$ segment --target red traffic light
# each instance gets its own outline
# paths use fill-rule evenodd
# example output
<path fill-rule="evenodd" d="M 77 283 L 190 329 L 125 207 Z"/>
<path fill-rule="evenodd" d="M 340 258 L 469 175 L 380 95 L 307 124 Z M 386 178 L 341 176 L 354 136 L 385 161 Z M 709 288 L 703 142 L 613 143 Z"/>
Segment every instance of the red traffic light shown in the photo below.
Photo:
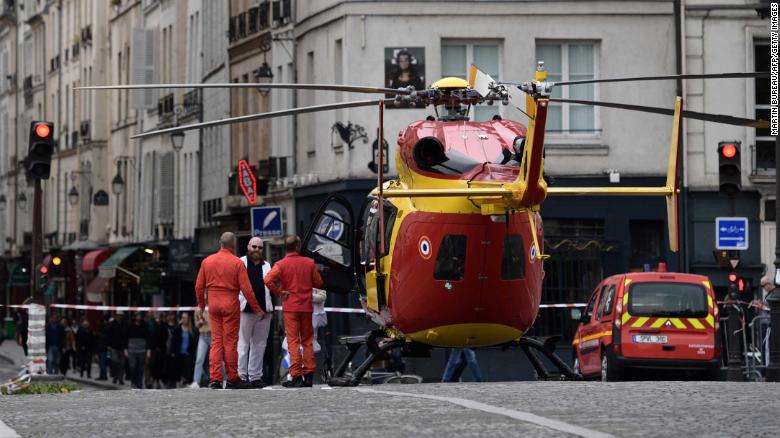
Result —
<path fill-rule="evenodd" d="M 739 278 L 738 283 L 738 289 L 740 292 L 744 292 L 745 286 L 744 280 L 741 278 Z"/>
<path fill-rule="evenodd" d="M 48 125 L 43 123 L 41 123 L 36 125 L 35 130 L 36 135 L 41 138 L 46 138 L 50 135 L 51 131 Z"/>
<path fill-rule="evenodd" d="M 737 277 L 736 273 L 730 273 L 728 276 L 728 277 L 729 282 L 733 282 L 732 283 L 737 281 Z"/>
<path fill-rule="evenodd" d="M 736 146 L 732 143 L 728 143 L 724 145 L 723 145 L 721 149 L 721 154 L 726 158 L 732 158 L 736 155 L 737 151 L 737 150 Z"/>
<path fill-rule="evenodd" d="M 49 270 L 48 267 L 44 266 L 40 266 L 39 268 L 39 272 L 42 274 L 47 274 Z"/>

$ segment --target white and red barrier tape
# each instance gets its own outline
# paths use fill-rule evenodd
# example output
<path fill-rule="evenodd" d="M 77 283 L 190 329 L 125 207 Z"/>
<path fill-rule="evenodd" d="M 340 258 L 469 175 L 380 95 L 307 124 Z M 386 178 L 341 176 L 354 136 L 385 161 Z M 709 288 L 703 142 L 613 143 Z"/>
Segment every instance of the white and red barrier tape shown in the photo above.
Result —
<path fill-rule="evenodd" d="M 144 312 L 161 312 L 172 311 L 181 312 L 198 310 L 198 306 L 162 306 L 158 307 L 138 306 L 118 306 L 96 305 L 64 304 L 50 304 L 49 307 L 56 308 L 83 310 L 103 311 Z M 325 311 L 329 313 L 356 313 L 361 314 L 366 312 L 363 309 L 355 308 L 325 307 Z M 569 303 L 565 304 L 541 304 L 539 308 L 569 308 L 586 307 L 585 303 Z M 7 307 L 18 308 L 27 308 L 29 305 L 11 305 Z M 282 311 L 282 306 L 275 306 L 275 311 Z"/>

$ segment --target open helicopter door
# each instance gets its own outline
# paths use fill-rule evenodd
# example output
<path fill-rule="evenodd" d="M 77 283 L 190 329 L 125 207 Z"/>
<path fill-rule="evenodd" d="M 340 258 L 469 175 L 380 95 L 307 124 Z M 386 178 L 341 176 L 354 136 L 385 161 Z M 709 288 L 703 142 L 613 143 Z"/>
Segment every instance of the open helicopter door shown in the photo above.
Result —
<path fill-rule="evenodd" d="M 324 287 L 328 292 L 347 293 L 354 291 L 355 281 L 355 234 L 354 218 L 350 204 L 345 198 L 332 194 L 321 206 L 302 242 L 302 254 L 313 258 L 317 264 L 324 283 Z"/>

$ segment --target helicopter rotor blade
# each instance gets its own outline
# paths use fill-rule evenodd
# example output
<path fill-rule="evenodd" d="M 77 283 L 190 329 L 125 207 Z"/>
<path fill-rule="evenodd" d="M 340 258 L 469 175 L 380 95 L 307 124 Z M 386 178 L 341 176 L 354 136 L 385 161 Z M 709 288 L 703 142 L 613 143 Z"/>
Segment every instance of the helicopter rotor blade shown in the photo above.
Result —
<path fill-rule="evenodd" d="M 74 90 L 129 90 L 152 89 L 179 88 L 223 88 L 227 89 L 236 88 L 273 89 L 312 90 L 327 91 L 338 91 L 373 94 L 390 94 L 409 95 L 411 91 L 404 88 L 399 89 L 332 84 L 302 84 L 280 83 L 217 83 L 213 84 L 195 83 L 187 84 L 147 84 L 92 86 L 73 87 Z"/>
<path fill-rule="evenodd" d="M 695 74 L 666 75 L 656 76 L 648 76 L 604 79 L 592 79 L 569 81 L 559 82 L 555 82 L 555 86 L 566 85 L 571 85 L 595 83 L 621 82 L 642 81 L 689 79 L 712 79 L 735 78 L 764 78 L 769 77 L 769 72 L 740 72 L 736 73 Z"/>
<path fill-rule="evenodd" d="M 681 113 L 684 118 L 694 119 L 718 123 L 765 129 L 769 128 L 769 122 L 764 120 L 759 120 L 743 118 L 726 115 L 704 113 L 685 110 Z M 551 102 L 569 103 L 599 106 L 621 109 L 668 115 L 674 115 L 674 109 L 663 108 L 619 103 L 569 99 L 549 98 Z"/>
<path fill-rule="evenodd" d="M 373 100 L 367 100 L 344 102 L 329 104 L 318 105 L 261 113 L 252 114 L 193 124 L 145 132 L 131 136 L 130 139 L 137 139 L 169 133 L 179 132 L 229 124 L 245 122 L 263 119 L 301 114 L 321 111 L 368 106 L 377 105 L 384 100 L 377 99 Z M 392 98 L 385 101 L 393 102 Z"/>

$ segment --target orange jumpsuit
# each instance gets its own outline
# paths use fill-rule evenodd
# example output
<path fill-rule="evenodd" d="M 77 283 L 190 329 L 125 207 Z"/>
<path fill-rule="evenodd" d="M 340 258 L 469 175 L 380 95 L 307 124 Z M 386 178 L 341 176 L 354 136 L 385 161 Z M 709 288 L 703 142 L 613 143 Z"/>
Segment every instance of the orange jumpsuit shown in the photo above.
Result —
<path fill-rule="evenodd" d="M 212 338 L 209 358 L 210 364 L 210 381 L 222 382 L 221 367 L 224 354 L 228 381 L 233 382 L 238 380 L 237 362 L 238 358 L 237 346 L 240 320 L 240 311 L 238 295 L 240 290 L 253 290 L 244 263 L 228 249 L 221 249 L 216 253 L 209 256 L 203 261 L 199 271 L 195 287 L 198 305 L 202 311 L 205 307 L 204 291 L 208 293 L 209 317 Z M 255 298 L 254 294 L 247 294 L 246 298 L 253 311 L 262 315 L 262 311 Z"/>
<path fill-rule="evenodd" d="M 321 287 L 323 282 L 315 264 L 311 258 L 301 256 L 295 252 L 288 252 L 285 258 L 276 263 L 269 274 L 265 277 L 264 281 L 269 290 L 276 295 L 281 295 L 283 290 L 290 292 L 282 303 L 286 337 L 291 361 L 289 369 L 291 377 L 297 377 L 314 373 L 316 364 L 313 350 L 312 297 L 313 287 Z M 303 348 L 303 358 L 300 352 L 301 344 Z M 281 288 L 276 284 L 281 282 Z"/>

